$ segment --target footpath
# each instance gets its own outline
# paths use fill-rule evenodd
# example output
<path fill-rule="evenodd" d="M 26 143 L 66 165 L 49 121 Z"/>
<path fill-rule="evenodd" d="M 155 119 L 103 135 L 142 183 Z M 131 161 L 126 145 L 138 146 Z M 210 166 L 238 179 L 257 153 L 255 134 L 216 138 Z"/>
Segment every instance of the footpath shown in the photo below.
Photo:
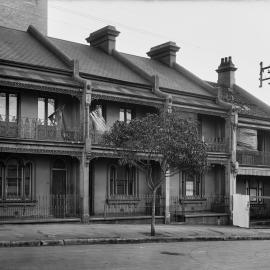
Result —
<path fill-rule="evenodd" d="M 70 223 L 68 224 L 8 224 L 0 225 L 0 247 L 16 247 L 57 245 L 62 246 L 66 245 L 101 244 L 139 243 L 197 241 L 222 241 L 245 240 L 270 240 L 270 229 L 265 228 L 249 229 L 235 227 L 231 226 L 197 225 L 174 224 L 166 225 L 156 225 L 156 237 L 150 237 L 150 224 L 90 224 Z"/>

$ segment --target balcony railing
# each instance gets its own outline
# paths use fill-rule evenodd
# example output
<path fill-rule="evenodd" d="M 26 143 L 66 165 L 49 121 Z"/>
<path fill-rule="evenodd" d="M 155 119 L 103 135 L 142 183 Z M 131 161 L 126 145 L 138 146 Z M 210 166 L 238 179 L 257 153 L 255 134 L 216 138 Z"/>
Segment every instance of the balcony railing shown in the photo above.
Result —
<path fill-rule="evenodd" d="M 82 141 L 82 133 L 79 128 L 65 128 L 63 124 L 59 123 L 46 122 L 40 120 L 36 118 L 29 118 L 25 117 L 25 118 L 16 119 L 12 119 L 12 121 L 2 121 L 0 118 L 0 137 L 11 138 L 27 139 L 38 140 L 64 141 L 70 141 L 77 142 Z"/>
<path fill-rule="evenodd" d="M 266 166 L 270 166 L 270 152 L 252 151 L 242 151 L 238 150 L 237 153 L 237 160 L 241 165 L 260 166 L 258 165 Z"/>
<path fill-rule="evenodd" d="M 227 152 L 228 150 L 228 145 L 227 140 L 226 140 L 223 138 L 214 138 L 204 137 L 203 139 L 207 146 L 207 151 L 210 152 Z M 91 134 L 92 144 L 97 145 L 102 145 L 102 132 L 92 131 Z"/>
<path fill-rule="evenodd" d="M 102 138 L 103 132 L 96 131 L 92 131 L 90 132 L 91 140 L 92 144 L 97 145 L 102 145 Z"/>
<path fill-rule="evenodd" d="M 227 140 L 224 139 L 226 138 L 214 137 L 203 137 L 203 139 L 207 146 L 207 151 L 212 152 L 227 152 L 228 150 L 228 145 Z"/>

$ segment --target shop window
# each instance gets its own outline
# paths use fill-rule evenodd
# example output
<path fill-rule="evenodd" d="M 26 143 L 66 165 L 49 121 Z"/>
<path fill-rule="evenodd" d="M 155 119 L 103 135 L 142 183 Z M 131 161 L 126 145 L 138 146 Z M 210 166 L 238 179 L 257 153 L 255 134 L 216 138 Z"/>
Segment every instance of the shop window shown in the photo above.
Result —
<path fill-rule="evenodd" d="M 201 197 L 201 176 L 195 175 L 191 175 L 185 172 L 182 172 L 182 196 L 187 198 L 192 197 Z"/>
<path fill-rule="evenodd" d="M 45 124 L 49 125 L 53 125 L 53 121 L 52 116 L 55 112 L 55 99 L 49 98 L 45 98 L 39 97 L 38 100 L 38 117 L 39 123 L 43 125 Z"/>
<path fill-rule="evenodd" d="M 1 193 L 0 196 L 1 200 L 31 200 L 32 184 L 32 164 L 28 162 L 25 166 L 17 160 L 13 159 L 8 161 L 8 162 L 4 167 L 3 163 L 0 163 L 0 189 Z"/>
<path fill-rule="evenodd" d="M 18 102 L 18 98 L 16 94 L 14 94 L 0 93 L 0 121 L 16 122 L 17 120 Z"/>
<path fill-rule="evenodd" d="M 128 123 L 130 122 L 133 117 L 134 119 L 134 113 L 132 109 L 128 108 L 120 108 L 119 120 Z"/>
<path fill-rule="evenodd" d="M 120 195 L 125 196 L 135 196 L 137 192 L 136 188 L 137 184 L 137 176 L 136 169 L 135 167 L 125 166 L 121 166 L 111 165 L 109 168 L 109 192 L 110 196 Z"/>

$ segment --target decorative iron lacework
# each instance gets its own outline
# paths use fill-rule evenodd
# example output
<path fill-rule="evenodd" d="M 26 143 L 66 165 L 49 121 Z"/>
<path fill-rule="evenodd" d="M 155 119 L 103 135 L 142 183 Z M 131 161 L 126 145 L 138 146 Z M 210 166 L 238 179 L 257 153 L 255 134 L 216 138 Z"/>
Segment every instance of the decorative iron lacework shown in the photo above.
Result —
<path fill-rule="evenodd" d="M 107 95 L 99 94 L 92 94 L 91 99 L 94 100 L 105 100 L 121 102 L 129 103 L 134 104 L 150 106 L 160 109 L 164 107 L 164 104 L 161 104 L 155 103 L 151 101 L 146 101 L 130 98 L 129 96 L 123 97 Z"/>
<path fill-rule="evenodd" d="M 74 157 L 79 157 L 82 155 L 82 151 L 72 150 L 68 150 L 50 149 L 45 149 L 47 148 L 39 149 L 41 148 L 16 147 L 17 148 L 7 146 L 3 146 L 1 147 L 0 148 L 0 152 L 21 153 L 40 154 L 62 155 L 66 155 Z"/>
<path fill-rule="evenodd" d="M 67 94 L 73 96 L 77 96 L 82 93 L 82 89 L 76 88 L 63 88 L 45 85 L 37 85 L 29 83 L 18 82 L 6 80 L 2 80 L 1 78 L 0 83 L 1 86 L 6 86 L 11 87 L 29 89 L 34 90 L 51 92 L 63 94 Z"/>

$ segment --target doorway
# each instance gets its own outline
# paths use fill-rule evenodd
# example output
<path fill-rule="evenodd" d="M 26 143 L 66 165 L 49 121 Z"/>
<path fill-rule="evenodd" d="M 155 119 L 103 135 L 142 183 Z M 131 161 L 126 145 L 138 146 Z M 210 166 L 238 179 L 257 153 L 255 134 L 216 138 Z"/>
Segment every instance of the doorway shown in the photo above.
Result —
<path fill-rule="evenodd" d="M 51 203 L 52 215 L 55 217 L 61 218 L 65 217 L 66 213 L 66 200 L 67 172 L 65 162 L 61 160 L 56 160 L 53 165 L 52 171 L 51 175 L 52 175 L 51 196 Z"/>

